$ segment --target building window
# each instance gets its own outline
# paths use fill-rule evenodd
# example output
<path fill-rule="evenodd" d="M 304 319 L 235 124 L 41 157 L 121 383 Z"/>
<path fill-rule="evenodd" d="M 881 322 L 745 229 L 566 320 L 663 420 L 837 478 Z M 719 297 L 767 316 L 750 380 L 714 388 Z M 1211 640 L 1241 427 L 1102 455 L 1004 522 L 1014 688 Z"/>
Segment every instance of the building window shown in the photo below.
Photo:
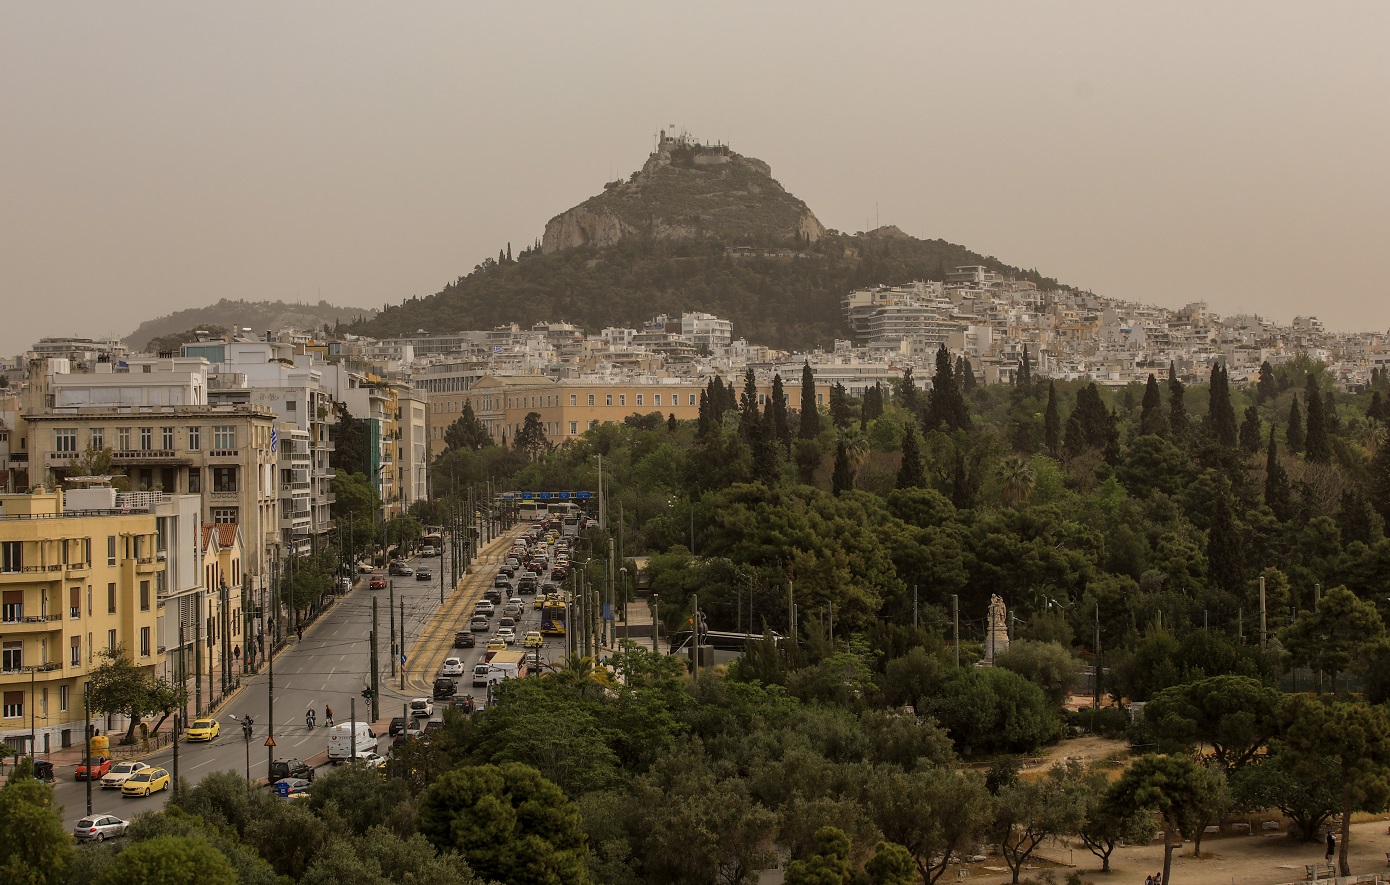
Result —
<path fill-rule="evenodd" d="M 816 397 L 816 401 L 817 405 L 824 405 L 824 401 L 823 394 L 817 392 Z"/>
<path fill-rule="evenodd" d="M 588 423 L 588 429 L 593 429 L 597 427 L 599 422 L 595 419 L 591 419 Z"/>
<path fill-rule="evenodd" d="M 236 432 L 236 425 L 214 425 L 213 430 L 213 449 L 219 451 L 228 451 L 237 449 Z"/>
<path fill-rule="evenodd" d="M 166 451 L 172 451 L 175 447 L 175 428 L 171 426 L 166 426 L 162 428 L 162 449 Z"/>
<path fill-rule="evenodd" d="M 140 582 L 140 611 L 150 611 L 150 583 L 147 579 Z"/>
<path fill-rule="evenodd" d="M 619 395 L 619 407 L 626 407 L 626 395 Z"/>
<path fill-rule="evenodd" d="M 70 696 L 70 685 L 61 685 L 59 688 L 59 698 L 60 712 L 66 712 L 69 710 Z"/>
<path fill-rule="evenodd" d="M 104 448 L 104 428 L 93 428 L 90 432 L 90 439 L 92 447 L 98 449 Z"/>
<path fill-rule="evenodd" d="M 116 583 L 110 582 L 107 586 L 107 601 L 108 613 L 112 614 L 116 613 L 117 607 L 117 600 Z"/>
<path fill-rule="evenodd" d="M 577 435 L 578 431 L 577 425 L 577 421 L 570 421 L 569 424 L 569 435 Z"/>
<path fill-rule="evenodd" d="M 108 630 L 107 647 L 107 651 L 115 651 L 117 644 L 117 631 L 113 629 Z"/>
<path fill-rule="evenodd" d="M 70 618 L 75 619 L 80 619 L 81 615 L 81 589 L 78 585 L 70 588 L 69 602 L 70 614 Z"/>
<path fill-rule="evenodd" d="M 605 405 L 609 406 L 613 406 L 613 395 L 608 393 L 605 397 Z"/>
<path fill-rule="evenodd" d="M 211 512 L 214 524 L 235 524 L 238 522 L 237 517 L 237 508 L 213 508 Z"/>
<path fill-rule="evenodd" d="M 81 640 L 80 636 L 75 636 L 70 638 L 70 665 L 74 667 L 80 666 L 81 662 Z"/>
<path fill-rule="evenodd" d="M 148 451 L 153 449 L 153 427 L 139 427 L 140 437 L 140 451 Z"/>
<path fill-rule="evenodd" d="M 595 406 L 595 395 L 590 393 L 587 397 L 587 406 Z"/>
<path fill-rule="evenodd" d="M 689 406 L 698 406 L 697 398 L 697 394 L 689 394 L 688 401 Z"/>
<path fill-rule="evenodd" d="M 21 719 L 25 716 L 24 709 L 24 703 L 25 691 L 8 691 L 4 692 L 3 701 L 3 714 L 4 718 L 17 718 Z"/>
<path fill-rule="evenodd" d="M 151 652 L 150 637 L 150 627 L 140 627 L 140 657 L 149 657 Z"/>
<path fill-rule="evenodd" d="M 201 448 L 201 428 L 197 426 L 191 426 L 187 428 L 188 436 L 188 449 L 191 451 L 199 451 Z"/>
<path fill-rule="evenodd" d="M 55 452 L 73 454 L 77 453 L 77 432 L 76 428 L 55 428 L 54 433 L 54 448 Z"/>
<path fill-rule="evenodd" d="M 577 395 L 571 393 L 570 398 L 570 406 L 577 406 Z"/>
<path fill-rule="evenodd" d="M 201 494 L 201 468 L 189 468 L 187 488 L 190 494 Z"/>
<path fill-rule="evenodd" d="M 661 399 L 661 394 L 653 394 L 653 405 L 658 406 L 662 406 Z"/>
<path fill-rule="evenodd" d="M 23 670 L 23 641 L 5 641 L 0 652 L 0 669 L 9 672 L 17 672 Z"/>
<path fill-rule="evenodd" d="M 127 427 L 122 427 L 118 429 L 118 444 L 117 449 L 120 451 L 130 451 L 130 429 Z"/>
<path fill-rule="evenodd" d="M 287 399 L 285 404 L 287 412 L 297 412 L 297 401 L 292 399 Z"/>
<path fill-rule="evenodd" d="M 22 541 L 5 541 L 0 543 L 0 572 L 11 573 L 22 572 L 23 568 L 22 547 Z"/>
<path fill-rule="evenodd" d="M 19 590 L 8 590 L 4 592 L 2 608 L 0 606 L 0 619 L 7 623 L 16 623 L 22 621 L 23 615 L 23 592 Z"/>
<path fill-rule="evenodd" d="M 639 408 L 644 405 L 644 394 L 636 394 L 636 404 Z"/>
<path fill-rule="evenodd" d="M 117 549 L 116 536 L 110 535 L 107 542 L 107 562 L 108 566 L 115 566 L 117 563 Z"/>
<path fill-rule="evenodd" d="M 226 492 L 235 493 L 237 489 L 237 467 L 214 467 L 212 470 L 213 492 Z"/>

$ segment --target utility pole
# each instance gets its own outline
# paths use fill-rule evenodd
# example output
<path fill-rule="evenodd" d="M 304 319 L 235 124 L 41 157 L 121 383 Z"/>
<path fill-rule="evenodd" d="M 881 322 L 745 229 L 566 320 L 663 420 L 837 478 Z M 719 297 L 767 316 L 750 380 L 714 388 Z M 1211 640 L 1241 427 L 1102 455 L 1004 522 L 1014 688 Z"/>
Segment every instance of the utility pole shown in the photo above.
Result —
<path fill-rule="evenodd" d="M 828 624 L 829 640 L 833 651 L 834 645 L 834 610 L 833 601 L 830 601 L 828 605 Z"/>
<path fill-rule="evenodd" d="M 610 648 L 616 645 L 615 624 L 615 595 L 614 591 L 616 568 L 615 557 L 616 543 L 614 538 L 610 532 L 609 541 L 608 573 L 607 590 L 607 604 L 605 608 L 605 634 L 607 638 L 607 644 Z"/>
<path fill-rule="evenodd" d="M 178 800 L 179 760 L 179 733 L 181 725 L 179 713 L 175 712 L 173 717 L 172 738 L 172 776 L 170 789 L 174 799 Z M 90 749 L 85 751 L 85 763 L 87 767 L 87 814 L 91 816 L 91 791 L 90 784 L 92 779 L 90 765 Z M 88 748 L 91 740 L 87 740 Z M 85 704 L 85 690 L 84 692 L 84 708 Z"/>
<path fill-rule="evenodd" d="M 399 620 L 400 628 L 400 638 L 399 647 L 402 660 L 400 670 L 400 681 L 399 686 L 401 691 L 404 691 L 406 674 L 406 646 L 404 604 L 404 599 L 402 598 L 399 603 L 400 609 L 400 616 Z"/>
<path fill-rule="evenodd" d="M 1094 637 L 1095 653 L 1095 664 L 1094 687 L 1095 693 L 1094 704 L 1096 709 L 1100 708 L 1102 695 L 1101 680 L 1102 669 L 1100 628 L 1099 619 L 1099 603 L 1097 602 L 1095 609 L 1095 633 Z"/>
<path fill-rule="evenodd" d="M 377 638 L 379 634 L 378 597 L 373 597 L 370 661 L 371 665 L 370 686 L 372 691 L 371 706 L 372 721 L 378 720 L 379 674 L 377 643 Z"/>
<path fill-rule="evenodd" d="M 691 597 L 692 613 L 691 623 L 692 627 L 691 648 L 690 652 L 692 681 L 698 684 L 699 660 L 700 625 L 700 611 L 698 603 L 698 593 L 693 593 Z"/>
<path fill-rule="evenodd" d="M 794 579 L 789 577 L 788 584 L 788 629 L 789 635 L 794 643 L 796 639 L 795 606 L 794 599 Z"/>
<path fill-rule="evenodd" d="M 394 591 L 394 579 L 389 579 L 388 584 L 389 594 L 388 605 L 390 648 L 390 674 L 392 678 L 396 678 L 396 658 L 404 649 L 398 650 L 396 644 L 395 602 Z"/>
<path fill-rule="evenodd" d="M 267 658 L 268 670 L 268 700 L 267 729 L 268 777 L 270 770 L 269 766 L 274 760 L 274 717 L 273 713 L 274 691 L 274 677 L 273 664 L 274 656 L 273 633 L 272 636 L 272 644 Z M 265 613 L 263 608 L 262 615 L 262 621 L 264 622 Z"/>
<path fill-rule="evenodd" d="M 651 593 L 652 605 L 652 650 L 653 654 L 659 654 L 659 649 L 658 645 L 659 639 L 659 595 L 654 592 Z"/>
<path fill-rule="evenodd" d="M 1267 648 L 1267 622 L 1266 599 L 1266 585 L 1265 578 L 1262 574 L 1259 579 L 1260 626 L 1260 643 L 1261 649 Z"/>
<path fill-rule="evenodd" d="M 914 629 L 919 629 L 918 606 L 918 589 L 916 583 L 913 586 L 913 623 Z"/>
<path fill-rule="evenodd" d="M 84 761 L 88 774 L 86 778 L 86 815 L 92 815 L 91 764 L 91 734 L 90 713 L 88 707 L 88 699 L 89 683 L 84 681 L 83 702 L 84 724 Z M 174 733 L 175 737 L 174 774 L 174 783 L 177 784 L 178 775 L 177 754 L 177 736 L 179 725 L 179 717 L 175 712 Z"/>
<path fill-rule="evenodd" d="M 355 763 L 357 756 L 356 739 L 355 696 L 350 699 L 350 715 L 349 728 L 351 733 L 350 740 L 350 747 L 351 761 Z"/>
<path fill-rule="evenodd" d="M 960 644 L 959 621 L 959 603 L 958 594 L 953 594 L 953 641 L 955 657 L 955 665 L 958 669 L 960 665 Z"/>
<path fill-rule="evenodd" d="M 188 697 L 186 689 L 187 671 L 187 648 L 185 630 L 182 611 L 180 611 L 179 636 L 179 657 L 178 662 L 180 689 L 183 696 L 181 707 L 183 720 L 188 721 Z"/>
<path fill-rule="evenodd" d="M 195 631 L 193 650 L 195 669 L 195 692 L 194 713 L 195 717 L 202 714 L 201 688 L 202 662 L 201 642 L 202 638 L 202 592 L 194 593 L 195 608 L 194 633 Z"/>

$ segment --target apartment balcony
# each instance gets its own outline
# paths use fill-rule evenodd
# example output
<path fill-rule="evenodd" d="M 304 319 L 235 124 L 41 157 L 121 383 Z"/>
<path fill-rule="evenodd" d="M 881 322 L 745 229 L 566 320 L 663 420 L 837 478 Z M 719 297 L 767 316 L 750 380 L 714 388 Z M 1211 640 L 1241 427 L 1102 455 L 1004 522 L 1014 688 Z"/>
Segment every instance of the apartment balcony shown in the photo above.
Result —
<path fill-rule="evenodd" d="M 234 502 L 239 499 L 240 493 L 235 489 L 215 489 L 207 494 L 210 500 L 214 502 Z"/>
<path fill-rule="evenodd" d="M 62 579 L 63 566 L 59 564 L 39 565 L 25 566 L 18 569 L 0 572 L 0 583 L 9 584 L 57 581 Z"/>
<path fill-rule="evenodd" d="M 143 450 L 118 450 L 113 452 L 113 459 L 114 463 L 125 465 L 190 465 L 194 462 L 190 456 L 180 454 L 174 450 L 141 449 Z M 64 460 L 72 456 L 63 455 Z"/>
<path fill-rule="evenodd" d="M 240 453 L 239 449 L 213 449 L 208 451 L 208 457 L 209 461 L 218 460 L 227 460 L 240 461 Z"/>
<path fill-rule="evenodd" d="M 49 661 L 40 664 L 0 670 L 0 675 L 11 677 L 21 677 L 25 680 L 32 678 L 39 682 L 43 682 L 55 677 L 62 678 L 63 664 L 59 661 Z M 9 679 L 11 686 L 19 680 Z M 32 670 L 33 676 L 29 675 Z"/>
<path fill-rule="evenodd" d="M 20 612 L 6 612 L 5 616 L 0 617 L 0 628 L 6 636 L 28 633 L 40 633 L 61 630 L 63 617 L 61 613 L 34 615 L 25 615 Z"/>
<path fill-rule="evenodd" d="M 151 557 L 141 557 L 136 560 L 135 568 L 136 574 L 152 574 L 163 570 L 164 566 L 164 562 L 163 558 Z"/>
<path fill-rule="evenodd" d="M 71 578 L 80 578 L 89 575 L 92 566 L 90 562 L 85 562 L 81 563 L 68 563 L 64 565 L 64 570 L 67 576 Z"/>

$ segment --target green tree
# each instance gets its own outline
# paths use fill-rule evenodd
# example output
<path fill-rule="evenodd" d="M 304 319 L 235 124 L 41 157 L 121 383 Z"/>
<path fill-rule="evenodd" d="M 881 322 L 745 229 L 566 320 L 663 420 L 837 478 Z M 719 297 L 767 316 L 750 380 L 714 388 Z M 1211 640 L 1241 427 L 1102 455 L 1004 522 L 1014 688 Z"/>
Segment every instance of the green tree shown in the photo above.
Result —
<path fill-rule="evenodd" d="M 343 402 L 334 402 L 335 421 L 329 428 L 330 437 L 334 444 L 334 448 L 330 455 L 330 466 L 340 473 L 347 472 L 365 473 L 371 469 L 371 465 L 366 420 L 354 418 Z"/>
<path fill-rule="evenodd" d="M 1276 752 L 1266 758 L 1246 765 L 1231 775 L 1231 787 L 1236 809 L 1253 812 L 1275 807 L 1290 820 L 1289 838 L 1310 842 L 1316 840 L 1327 822 L 1341 807 L 1341 796 L 1337 785 L 1339 773 L 1335 762 L 1327 757 L 1304 760 L 1303 770 L 1310 776 L 1301 776 L 1295 769 L 1292 754 Z"/>
<path fill-rule="evenodd" d="M 1121 844 L 1146 844 L 1152 840 L 1157 828 L 1151 811 L 1134 806 L 1125 806 L 1111 799 L 1112 786 L 1107 771 L 1093 767 L 1086 770 L 1081 782 L 1082 821 L 1077 831 L 1085 847 L 1102 861 L 1102 873 L 1110 873 L 1110 863 L 1114 850 Z"/>
<path fill-rule="evenodd" d="M 865 872 L 869 885 L 917 885 L 920 881 L 916 864 L 912 855 L 904 846 L 889 842 L 879 842 L 876 846 L 874 855 L 865 865 Z"/>
<path fill-rule="evenodd" d="M 457 850 L 479 877 L 523 885 L 588 884 L 586 841 L 577 807 L 557 786 L 543 778 L 538 770 L 518 763 L 500 765 L 467 766 L 446 772 L 425 790 L 419 801 L 418 830 L 440 851 Z"/>
<path fill-rule="evenodd" d="M 791 861 L 786 870 L 784 880 L 787 885 L 847 885 L 851 880 L 850 848 L 851 844 L 849 837 L 840 829 L 830 826 L 823 826 L 815 833 L 818 853 L 807 859 Z"/>
<path fill-rule="evenodd" d="M 820 432 L 818 408 L 816 404 L 815 377 L 807 360 L 803 366 L 801 381 L 799 422 L 798 427 L 798 438 L 805 440 L 814 439 Z"/>
<path fill-rule="evenodd" d="M 1278 394 L 1278 389 L 1273 368 L 1268 361 L 1264 361 L 1260 366 L 1256 388 L 1257 405 L 1272 401 Z"/>
<path fill-rule="evenodd" d="M 353 836 L 363 836 L 374 826 L 384 825 L 401 835 L 406 835 L 413 827 L 413 802 L 406 781 L 394 778 L 382 779 L 379 772 L 360 766 L 343 766 L 317 778 L 310 795 L 309 806 L 317 815 L 340 824 Z"/>
<path fill-rule="evenodd" d="M 852 417 L 852 411 L 847 391 L 842 384 L 836 382 L 831 386 L 829 400 L 829 410 L 832 423 L 836 428 L 843 429 L 849 427 Z"/>
<path fill-rule="evenodd" d="M 484 424 L 477 418 L 469 400 L 465 400 L 460 417 L 447 427 L 444 434 L 444 441 L 447 449 L 460 449 L 470 451 L 477 451 L 494 443 Z"/>
<path fill-rule="evenodd" d="M 15 770 L 8 781 L 0 790 L 0 881 L 17 885 L 54 885 L 64 880 L 65 873 L 73 859 L 73 845 L 63 825 L 62 808 L 56 804 L 52 787 L 34 778 L 21 767 Z"/>
<path fill-rule="evenodd" d="M 1255 454 L 1260 447 L 1262 426 L 1258 408 L 1254 406 L 1248 406 L 1244 414 L 1244 418 L 1240 428 L 1239 438 L 1240 448 L 1248 454 Z"/>
<path fill-rule="evenodd" d="M 1384 624 L 1373 602 L 1360 600 L 1343 585 L 1328 590 L 1318 602 L 1314 610 L 1301 612 L 1294 623 L 1280 630 L 1280 639 L 1295 663 L 1331 673 L 1334 694 L 1337 690 L 1337 676 L 1365 659 L 1367 651 L 1385 634 Z"/>
<path fill-rule="evenodd" d="M 92 712 L 104 714 L 123 714 L 129 717 L 130 723 L 122 742 L 131 744 L 137 726 L 147 717 L 157 713 L 162 714 L 153 730 L 157 730 L 163 722 L 184 700 L 185 691 L 162 677 L 155 675 L 153 668 L 136 666 L 127 654 L 123 646 L 98 652 L 102 662 L 89 674 L 87 706 Z"/>
<path fill-rule="evenodd" d="M 1382 439 L 1370 464 L 1370 477 L 1367 485 L 1370 499 L 1388 525 L 1390 525 L 1390 439 Z"/>
<path fill-rule="evenodd" d="M 1291 453 L 1297 454 L 1303 451 L 1305 443 L 1305 435 L 1303 414 L 1300 408 L 1298 399 L 1295 395 L 1291 402 L 1285 433 L 1286 442 Z"/>
<path fill-rule="evenodd" d="M 854 473 L 851 467 L 847 448 L 843 439 L 837 443 L 831 481 L 832 493 L 837 496 L 852 489 L 854 485 Z"/>
<path fill-rule="evenodd" d="M 1070 766 L 1054 765 L 1045 777 L 1028 780 L 1017 780 L 1001 789 L 995 798 L 990 828 L 991 834 L 1012 874 L 1012 882 L 1017 885 L 1022 868 L 1044 841 L 1077 831 L 1083 823 L 1085 814 L 1085 786 L 1080 766 L 1074 763 Z"/>
<path fill-rule="evenodd" d="M 926 709 L 948 732 L 963 754 L 998 752 L 1029 752 L 1056 737 L 1060 731 L 1060 716 L 1041 689 L 1016 673 L 1000 668 L 962 668 L 949 672 L 935 695 L 924 702 Z"/>
<path fill-rule="evenodd" d="M 97 879 L 96 885 L 187 885 L 194 882 L 204 885 L 236 885 L 238 878 L 228 858 L 204 838 L 197 836 L 160 836 L 132 845 L 119 853 Z"/>
<path fill-rule="evenodd" d="M 1061 450 L 1061 425 L 1057 397 L 1054 382 L 1048 381 L 1048 397 L 1044 417 L 1044 445 L 1047 453 L 1053 457 L 1057 457 Z"/>
<path fill-rule="evenodd" d="M 1229 449 L 1235 448 L 1239 441 L 1238 429 L 1229 390 L 1228 373 L 1224 365 L 1219 362 L 1212 366 L 1209 385 L 1209 396 L 1208 427 L 1213 436 L 1222 447 Z"/>
<path fill-rule="evenodd" d="M 789 450 L 791 443 L 791 434 L 788 419 L 786 396 L 780 373 L 775 373 L 773 379 L 770 398 L 768 405 L 771 415 L 770 422 L 772 435 L 784 450 Z"/>
<path fill-rule="evenodd" d="M 1209 529 L 1206 550 L 1209 577 L 1217 588 L 1234 593 L 1244 584 L 1246 567 L 1243 539 L 1235 521 L 1228 494 L 1223 486 L 1217 495 Z"/>
<path fill-rule="evenodd" d="M 1188 431 L 1188 418 L 1184 401 L 1185 387 L 1177 377 L 1174 363 L 1170 361 L 1167 383 L 1168 391 L 1168 423 L 1173 439 L 1180 441 L 1185 439 Z"/>
<path fill-rule="evenodd" d="M 1280 729 L 1280 706 L 1283 696 L 1278 690 L 1254 678 L 1232 675 L 1218 675 L 1164 689 L 1150 699 L 1144 707 L 1144 718 L 1154 733 L 1162 739 L 1186 746 L 1202 742 L 1210 745 L 1216 762 L 1229 775 L 1252 761 L 1258 752 Z"/>
<path fill-rule="evenodd" d="M 271 814 L 259 817 L 246 828 L 245 839 L 278 873 L 298 882 L 322 850 L 327 846 L 330 830 L 325 822 L 300 803 L 283 803 L 274 806 Z"/>
<path fill-rule="evenodd" d="M 1327 774 L 1326 763 L 1330 761 L 1335 768 L 1334 783 L 1339 794 L 1342 825 L 1339 859 L 1340 875 L 1350 876 L 1348 857 L 1352 813 L 1358 810 L 1379 811 L 1390 796 L 1390 717 L 1385 708 L 1357 701 L 1315 699 L 1300 695 L 1289 697 L 1284 710 L 1285 729 L 1279 752 L 1288 754 L 1295 773 L 1306 779 Z"/>
<path fill-rule="evenodd" d="M 1270 428 L 1266 462 L 1266 475 L 1264 491 L 1264 501 L 1278 520 L 1286 521 L 1293 516 L 1292 496 L 1287 474 L 1279 458 L 1273 427 Z"/>
<path fill-rule="evenodd" d="M 1316 375 L 1309 374 L 1305 395 L 1307 412 L 1306 419 L 1306 437 L 1304 449 L 1305 458 L 1309 463 L 1325 464 L 1330 461 L 1331 453 L 1324 403 L 1319 390 Z"/>
<path fill-rule="evenodd" d="M 1166 421 L 1162 409 L 1162 398 L 1155 375 L 1150 373 L 1147 380 L 1145 391 L 1141 405 L 1141 412 L 1138 435 L 1151 435 L 1162 436 L 1166 428 Z"/>
<path fill-rule="evenodd" d="M 753 368 L 749 366 L 745 370 L 744 384 L 739 403 L 740 414 L 739 419 L 739 432 L 744 441 L 751 444 L 759 437 L 762 431 L 762 425 L 758 402 L 757 384 Z"/>
<path fill-rule="evenodd" d="M 540 414 L 536 412 L 528 412 L 525 418 L 521 430 L 516 433 L 513 443 L 513 447 L 516 452 L 525 454 L 529 461 L 536 462 L 542 455 L 550 450 L 551 446 L 546 436 L 543 423 Z"/>
<path fill-rule="evenodd" d="M 1107 798 L 1105 813 L 1123 815 L 1137 808 L 1148 809 L 1159 814 L 1164 841 L 1163 883 L 1172 883 L 1172 850 L 1178 845 L 1183 834 L 1193 836 L 1222 798 L 1223 784 L 1219 773 L 1187 757 L 1150 755 L 1141 756 L 1124 772 Z"/>
<path fill-rule="evenodd" d="M 950 354 L 944 343 L 939 346 L 936 356 L 936 368 L 923 420 L 923 426 L 928 432 L 944 428 L 947 432 L 969 429 L 971 422 L 964 396 L 955 379 L 953 366 Z"/>
<path fill-rule="evenodd" d="M 1027 387 L 1031 385 L 1033 380 L 1032 377 L 1030 357 L 1027 345 L 1023 344 L 1022 350 L 1020 364 L 1018 373 L 1016 377 L 1016 383 L 1022 387 Z"/>
<path fill-rule="evenodd" d="M 895 400 L 900 407 L 915 419 L 920 417 L 921 408 L 919 388 L 916 383 L 912 367 L 908 366 L 904 370 L 903 376 L 895 384 Z"/>
<path fill-rule="evenodd" d="M 902 447 L 902 462 L 896 480 L 896 488 L 902 489 L 911 488 L 922 488 L 927 486 L 927 478 L 923 465 L 919 439 L 914 421 L 907 426 Z"/>
<path fill-rule="evenodd" d="M 995 665 L 1018 674 L 1037 686 L 1054 706 L 1060 708 L 1066 699 L 1080 672 L 1080 663 L 1067 648 L 1055 642 L 1041 642 L 1029 640 L 1015 640 L 995 658 Z"/>

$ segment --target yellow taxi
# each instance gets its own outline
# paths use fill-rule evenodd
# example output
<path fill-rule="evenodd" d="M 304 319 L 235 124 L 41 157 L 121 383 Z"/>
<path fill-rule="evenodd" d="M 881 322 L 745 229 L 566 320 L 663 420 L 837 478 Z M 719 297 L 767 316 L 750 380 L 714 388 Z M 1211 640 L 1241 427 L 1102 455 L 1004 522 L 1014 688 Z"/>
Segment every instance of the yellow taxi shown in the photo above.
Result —
<path fill-rule="evenodd" d="M 218 721 L 214 719 L 195 719 L 186 733 L 186 740 L 191 742 L 198 741 L 211 741 L 220 734 L 220 726 Z"/>
<path fill-rule="evenodd" d="M 151 768 L 137 772 L 129 777 L 121 786 L 122 796 L 149 796 L 152 792 L 170 789 L 170 775 L 165 769 Z"/>
<path fill-rule="evenodd" d="M 544 642 L 542 634 L 538 631 L 529 631 L 524 635 L 523 646 L 526 648 L 542 648 Z"/>
<path fill-rule="evenodd" d="M 494 638 L 488 642 L 485 652 L 484 657 L 485 662 L 490 662 L 497 653 L 503 651 L 507 650 L 507 643 L 503 640 Z"/>

